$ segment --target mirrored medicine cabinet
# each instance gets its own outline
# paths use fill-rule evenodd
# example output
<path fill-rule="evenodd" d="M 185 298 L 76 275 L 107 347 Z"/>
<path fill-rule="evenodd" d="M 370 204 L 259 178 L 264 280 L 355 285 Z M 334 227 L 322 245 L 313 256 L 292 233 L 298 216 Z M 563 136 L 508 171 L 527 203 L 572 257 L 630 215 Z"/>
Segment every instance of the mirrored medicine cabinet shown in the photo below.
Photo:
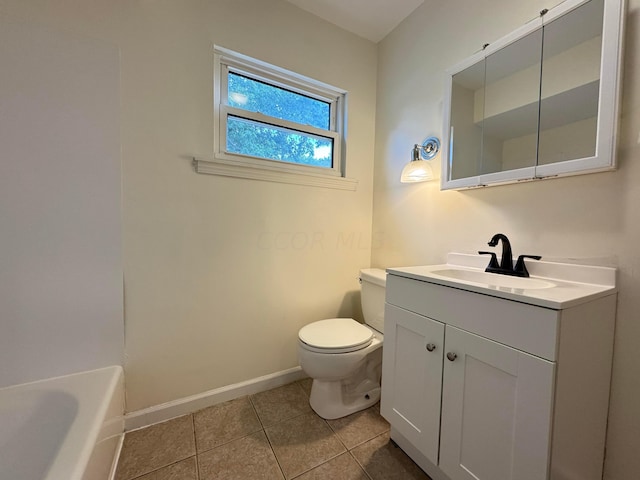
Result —
<path fill-rule="evenodd" d="M 610 170 L 615 168 L 615 144 L 620 90 L 622 37 L 625 9 L 624 0 L 567 0 L 448 70 L 446 74 L 441 189 L 456 189 L 494 185 L 529 180 Z"/>

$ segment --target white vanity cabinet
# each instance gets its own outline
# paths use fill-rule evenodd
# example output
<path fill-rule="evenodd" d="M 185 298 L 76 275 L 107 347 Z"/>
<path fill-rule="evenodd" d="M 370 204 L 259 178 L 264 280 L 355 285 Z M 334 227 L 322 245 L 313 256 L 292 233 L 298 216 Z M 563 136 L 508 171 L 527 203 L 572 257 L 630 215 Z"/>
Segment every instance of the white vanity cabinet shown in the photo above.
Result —
<path fill-rule="evenodd" d="M 453 479 L 508 479 L 529 480 L 546 478 L 549 460 L 549 447 L 554 377 L 554 363 L 447 325 L 445 355 L 451 355 L 452 360 L 446 359 L 444 369 L 440 468 Z"/>
<path fill-rule="evenodd" d="M 616 299 L 615 288 L 583 301 L 573 299 L 563 309 L 551 308 L 475 291 L 465 290 L 465 285 L 439 284 L 408 269 L 388 269 L 383 359 L 381 413 L 391 424 L 391 438 L 435 480 L 594 480 L 602 478 Z M 515 289 L 503 288 L 494 292 L 514 296 Z"/>
<path fill-rule="evenodd" d="M 385 320 L 385 335 L 383 353 L 383 375 L 386 383 L 383 387 L 386 391 L 384 402 L 385 416 L 390 423 L 430 460 L 437 461 L 439 446 L 439 432 L 442 388 L 442 377 L 445 325 L 406 310 L 387 304 L 385 310 L 385 319 L 391 319 L 390 323 Z"/>

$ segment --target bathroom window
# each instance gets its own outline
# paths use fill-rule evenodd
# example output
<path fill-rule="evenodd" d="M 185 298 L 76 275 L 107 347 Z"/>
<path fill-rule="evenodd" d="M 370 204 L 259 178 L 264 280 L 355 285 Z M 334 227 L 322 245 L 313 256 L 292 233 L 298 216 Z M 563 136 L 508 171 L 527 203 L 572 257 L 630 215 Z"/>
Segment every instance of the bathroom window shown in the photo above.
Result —
<path fill-rule="evenodd" d="M 346 92 L 309 78 L 216 46 L 214 52 L 214 159 L 195 159 L 197 172 L 345 189 L 355 190 L 356 180 L 345 178 L 345 154 Z"/>

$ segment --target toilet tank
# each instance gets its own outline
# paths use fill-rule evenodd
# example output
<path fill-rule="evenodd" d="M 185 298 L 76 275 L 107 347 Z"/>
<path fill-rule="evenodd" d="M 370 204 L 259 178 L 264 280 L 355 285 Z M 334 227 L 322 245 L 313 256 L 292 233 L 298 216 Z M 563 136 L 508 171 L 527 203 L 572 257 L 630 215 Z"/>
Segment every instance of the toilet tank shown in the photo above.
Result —
<path fill-rule="evenodd" d="M 372 268 L 360 270 L 361 292 L 361 302 L 365 323 L 381 333 L 384 331 L 384 311 L 385 301 L 386 271 L 381 269 Z"/>

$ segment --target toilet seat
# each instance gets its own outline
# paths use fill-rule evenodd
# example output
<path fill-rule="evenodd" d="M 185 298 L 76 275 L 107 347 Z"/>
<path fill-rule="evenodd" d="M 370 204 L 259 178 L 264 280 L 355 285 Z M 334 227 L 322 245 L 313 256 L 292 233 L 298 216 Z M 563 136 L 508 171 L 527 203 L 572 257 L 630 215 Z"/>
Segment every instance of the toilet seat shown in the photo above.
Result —
<path fill-rule="evenodd" d="M 332 354 L 353 352 L 364 348 L 370 345 L 374 337 L 372 330 L 350 318 L 335 318 L 315 322 L 305 326 L 299 332 L 299 339 L 303 345 L 303 348 L 314 352 Z"/>

